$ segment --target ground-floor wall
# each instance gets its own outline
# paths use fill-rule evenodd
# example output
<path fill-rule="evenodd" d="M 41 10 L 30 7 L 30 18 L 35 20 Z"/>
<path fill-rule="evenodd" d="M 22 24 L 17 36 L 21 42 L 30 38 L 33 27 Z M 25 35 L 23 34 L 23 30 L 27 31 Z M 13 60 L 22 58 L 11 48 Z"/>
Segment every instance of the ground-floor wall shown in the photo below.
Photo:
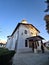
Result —
<path fill-rule="evenodd" d="M 32 48 L 30 44 L 33 42 L 31 40 L 31 43 L 28 39 L 27 41 L 27 45 L 29 46 L 25 47 L 25 42 L 22 41 L 21 43 L 19 42 L 20 45 L 19 46 L 16 50 L 16 52 L 20 53 L 23 52 L 33 52 Z M 41 43 L 39 41 L 39 47 L 38 45 L 36 50 L 34 47 L 34 52 L 37 53 L 35 52 L 41 51 Z M 20 46 L 21 45 L 23 46 Z"/>
<path fill-rule="evenodd" d="M 19 53 L 30 52 L 32 52 L 32 48 L 20 48 L 22 49 L 17 49 L 17 51 L 15 52 Z"/>

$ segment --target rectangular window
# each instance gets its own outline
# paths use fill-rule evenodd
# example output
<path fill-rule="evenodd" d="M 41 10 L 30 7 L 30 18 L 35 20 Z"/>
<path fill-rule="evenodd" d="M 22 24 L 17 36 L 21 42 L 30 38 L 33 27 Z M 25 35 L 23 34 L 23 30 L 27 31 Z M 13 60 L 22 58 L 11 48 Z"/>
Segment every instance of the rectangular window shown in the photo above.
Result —
<path fill-rule="evenodd" d="M 27 40 L 25 40 L 25 47 L 29 46 L 27 44 Z"/>

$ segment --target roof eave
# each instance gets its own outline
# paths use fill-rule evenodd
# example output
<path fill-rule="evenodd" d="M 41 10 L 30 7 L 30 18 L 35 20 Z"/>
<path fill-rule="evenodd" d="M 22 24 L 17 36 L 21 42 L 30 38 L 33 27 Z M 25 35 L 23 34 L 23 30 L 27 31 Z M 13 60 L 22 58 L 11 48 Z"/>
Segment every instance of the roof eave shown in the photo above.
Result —
<path fill-rule="evenodd" d="M 13 35 L 19 26 L 20 24 L 25 25 L 32 25 L 40 34 L 40 32 L 36 27 L 31 24 L 30 24 L 18 23 L 16 27 L 11 35 L 12 37 Z"/>

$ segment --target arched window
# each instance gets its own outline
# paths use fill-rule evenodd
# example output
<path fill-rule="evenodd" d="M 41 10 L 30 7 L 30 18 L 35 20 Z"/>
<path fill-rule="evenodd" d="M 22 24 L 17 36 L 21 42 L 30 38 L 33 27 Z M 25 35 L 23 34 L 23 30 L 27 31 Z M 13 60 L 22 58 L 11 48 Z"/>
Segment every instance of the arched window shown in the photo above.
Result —
<path fill-rule="evenodd" d="M 27 34 L 27 30 L 25 30 L 25 34 Z"/>

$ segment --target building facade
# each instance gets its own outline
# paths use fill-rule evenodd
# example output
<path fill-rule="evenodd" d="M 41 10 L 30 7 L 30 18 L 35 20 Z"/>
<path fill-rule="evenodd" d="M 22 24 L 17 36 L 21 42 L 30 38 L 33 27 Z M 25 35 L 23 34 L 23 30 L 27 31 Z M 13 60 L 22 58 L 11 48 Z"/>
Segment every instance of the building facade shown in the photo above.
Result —
<path fill-rule="evenodd" d="M 26 20 L 22 20 L 21 23 L 18 23 L 12 34 L 9 36 L 6 37 L 8 38 L 7 41 L 6 48 L 8 48 L 10 50 L 15 50 L 17 52 L 23 52 L 32 51 L 32 46 L 33 40 L 34 39 L 30 40 L 31 38 L 29 37 L 34 37 L 38 36 L 40 32 L 36 27 L 31 24 L 28 24 Z M 37 43 L 37 49 L 36 50 L 39 48 L 41 50 L 40 46 L 41 47 L 40 41 L 42 40 L 37 41 L 39 42 L 39 47 Z"/>
<path fill-rule="evenodd" d="M 48 41 L 43 44 L 47 47 L 49 47 L 49 41 Z"/>

